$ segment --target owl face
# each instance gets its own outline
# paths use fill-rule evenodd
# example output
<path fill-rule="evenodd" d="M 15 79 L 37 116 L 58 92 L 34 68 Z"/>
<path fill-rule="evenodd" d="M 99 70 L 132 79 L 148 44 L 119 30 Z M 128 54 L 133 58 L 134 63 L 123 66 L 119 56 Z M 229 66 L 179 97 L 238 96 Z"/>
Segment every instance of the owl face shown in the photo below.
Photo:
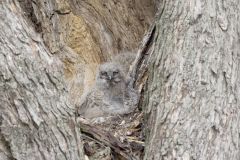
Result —
<path fill-rule="evenodd" d="M 99 72 L 97 76 L 97 82 L 98 80 L 101 84 L 99 85 L 104 85 L 108 87 L 117 85 L 118 84 L 122 82 L 124 82 L 124 77 L 125 77 L 123 72 L 121 66 L 115 63 L 111 63 L 109 62 L 110 63 L 105 63 L 100 66 L 99 68 Z"/>

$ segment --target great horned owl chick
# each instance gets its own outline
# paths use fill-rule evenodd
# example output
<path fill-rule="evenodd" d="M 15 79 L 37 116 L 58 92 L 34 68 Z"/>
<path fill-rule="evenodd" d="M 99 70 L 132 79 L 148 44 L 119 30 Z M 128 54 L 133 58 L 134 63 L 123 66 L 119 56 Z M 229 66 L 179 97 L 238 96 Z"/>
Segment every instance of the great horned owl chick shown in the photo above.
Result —
<path fill-rule="evenodd" d="M 108 62 L 100 65 L 99 70 L 96 76 L 96 81 L 95 85 L 92 90 L 83 96 L 79 108 L 79 113 L 85 117 L 88 118 L 104 117 L 109 115 L 124 114 L 129 113 L 135 109 L 138 101 L 138 95 L 135 90 L 128 87 L 126 81 L 126 73 L 123 68 L 122 65 L 115 62 Z"/>

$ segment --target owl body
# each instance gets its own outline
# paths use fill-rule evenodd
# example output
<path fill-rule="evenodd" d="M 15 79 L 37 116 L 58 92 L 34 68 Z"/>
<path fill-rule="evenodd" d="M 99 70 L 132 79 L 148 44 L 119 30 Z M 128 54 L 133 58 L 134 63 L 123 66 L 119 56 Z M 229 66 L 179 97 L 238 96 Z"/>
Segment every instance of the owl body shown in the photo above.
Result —
<path fill-rule="evenodd" d="M 102 92 L 94 87 L 90 90 L 90 91 L 84 94 L 81 98 L 80 103 L 78 107 L 78 113 L 82 116 L 88 118 L 90 118 L 101 117 L 105 115 L 104 111 L 102 110 L 102 106 L 108 106 L 108 104 L 103 101 L 103 92 Z"/>
<path fill-rule="evenodd" d="M 92 90 L 82 96 L 80 103 L 79 112 L 83 117 L 88 118 L 105 117 L 110 115 L 114 115 L 125 114 L 129 113 L 135 109 L 138 101 L 138 93 L 134 89 L 127 86 L 126 79 L 126 73 L 124 70 L 122 65 L 116 62 L 108 62 L 100 65 L 99 70 L 96 76 L 96 80 L 95 85 Z"/>

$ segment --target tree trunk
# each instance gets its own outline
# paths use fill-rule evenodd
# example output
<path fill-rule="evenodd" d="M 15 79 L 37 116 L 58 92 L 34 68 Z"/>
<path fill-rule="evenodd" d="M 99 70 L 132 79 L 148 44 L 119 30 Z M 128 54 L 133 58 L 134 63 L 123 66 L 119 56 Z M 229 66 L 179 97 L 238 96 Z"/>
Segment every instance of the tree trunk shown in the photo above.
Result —
<path fill-rule="evenodd" d="M 156 21 L 156 28 L 151 45 L 152 50 L 148 52 L 149 60 L 149 64 L 147 73 L 148 79 L 143 91 L 144 97 L 142 104 L 146 117 L 146 127 L 147 139 L 145 151 L 145 159 L 170 159 L 182 159 L 186 160 L 190 159 L 203 160 L 209 159 L 214 160 L 236 160 L 240 159 L 240 134 L 239 130 L 240 126 L 240 100 L 239 96 L 240 92 L 240 7 L 238 0 L 220 1 L 215 0 L 211 1 L 174 1 L 166 0 L 160 2 L 160 7 L 159 14 Z"/>
<path fill-rule="evenodd" d="M 73 160 L 84 159 L 80 137 L 80 130 L 75 121 L 74 108 L 69 102 L 68 97 L 68 93 L 63 78 L 62 63 L 55 57 L 51 55 L 48 49 L 43 43 L 40 35 L 31 28 L 23 17 L 23 13 L 18 3 L 13 0 L 5 0 L 0 2 L 0 92 L 0 160 L 10 160 L 14 159 L 21 160 L 32 160 L 36 159 L 43 160 Z"/>

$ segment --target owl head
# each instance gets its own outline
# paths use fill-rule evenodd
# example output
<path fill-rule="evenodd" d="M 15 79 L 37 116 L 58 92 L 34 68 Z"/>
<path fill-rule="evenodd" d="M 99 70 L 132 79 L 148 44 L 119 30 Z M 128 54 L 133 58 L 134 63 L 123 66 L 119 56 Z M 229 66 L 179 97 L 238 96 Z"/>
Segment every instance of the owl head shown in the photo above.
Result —
<path fill-rule="evenodd" d="M 121 65 L 113 62 L 106 62 L 108 63 L 101 64 L 99 68 L 99 70 L 97 74 L 96 81 L 97 85 L 101 87 L 102 88 L 108 88 L 116 86 L 120 84 L 125 83 L 125 73 L 124 73 Z"/>

